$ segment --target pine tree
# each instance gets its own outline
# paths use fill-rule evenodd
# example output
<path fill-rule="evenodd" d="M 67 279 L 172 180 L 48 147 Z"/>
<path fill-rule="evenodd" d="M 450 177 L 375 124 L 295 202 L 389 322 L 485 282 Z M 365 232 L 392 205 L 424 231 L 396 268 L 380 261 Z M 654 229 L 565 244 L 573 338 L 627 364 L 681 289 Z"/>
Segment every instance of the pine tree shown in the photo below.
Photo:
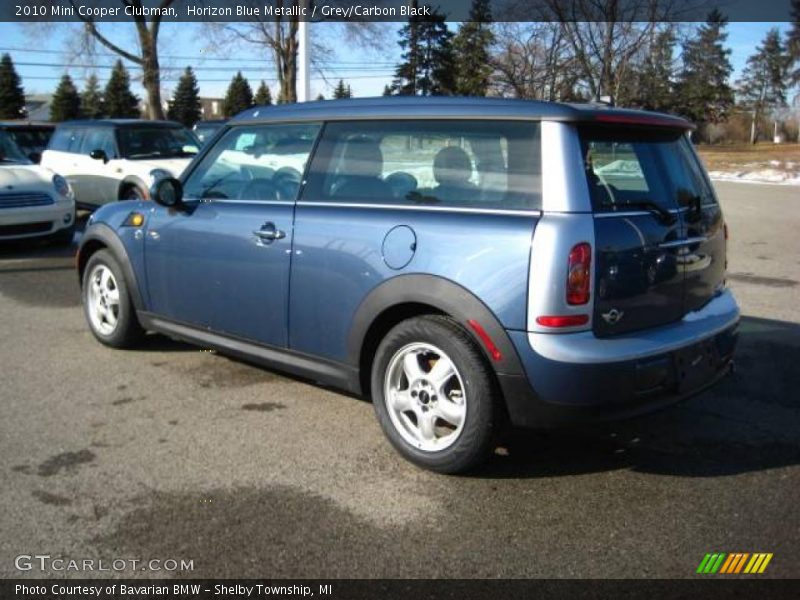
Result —
<path fill-rule="evenodd" d="M 474 96 L 485 96 L 489 87 L 492 70 L 490 63 L 490 48 L 495 39 L 491 29 L 492 16 L 488 0 L 473 0 L 469 15 L 469 21 L 463 23 L 453 39 L 453 60 L 455 68 L 455 93 L 459 95 Z"/>
<path fill-rule="evenodd" d="M 272 98 L 270 90 L 262 79 L 254 97 L 254 104 L 260 106 L 272 105 Z"/>
<path fill-rule="evenodd" d="M 252 90 L 246 78 L 245 79 L 240 70 L 232 79 L 223 102 L 223 112 L 226 117 L 232 117 L 241 112 L 253 106 L 253 97 Z"/>
<path fill-rule="evenodd" d="M 350 97 L 347 92 L 347 87 L 344 83 L 344 81 L 340 79 L 335 88 L 333 88 L 333 100 L 340 100 L 344 98 L 348 98 Z"/>
<path fill-rule="evenodd" d="M 792 0 L 791 6 L 792 24 L 791 28 L 787 34 L 786 44 L 790 62 L 792 63 L 790 67 L 791 71 L 789 75 L 791 84 L 796 84 L 800 83 L 800 0 Z"/>
<path fill-rule="evenodd" d="M 5 119 L 13 119 L 20 118 L 25 116 L 25 96 L 20 77 L 16 71 L 12 60 L 9 54 L 4 53 L 0 59 L 0 118 Z"/>
<path fill-rule="evenodd" d="M 392 94 L 392 89 L 389 85 L 385 85 L 382 94 L 384 96 L 391 96 Z"/>
<path fill-rule="evenodd" d="M 396 68 L 395 78 L 392 84 L 392 92 L 401 95 L 437 95 L 452 94 L 455 88 L 452 42 L 453 33 L 448 30 L 445 17 L 435 9 L 428 17 L 414 16 L 410 17 L 407 24 L 401 29 L 398 43 L 404 51 L 402 55 L 403 62 Z M 412 7 L 416 8 L 417 2 L 413 0 Z"/>
<path fill-rule="evenodd" d="M 64 74 L 52 97 L 50 109 L 50 120 L 54 122 L 59 122 L 79 118 L 81 115 L 81 103 L 80 96 L 76 87 L 68 74 Z"/>
<path fill-rule="evenodd" d="M 86 81 L 86 86 L 81 95 L 81 112 L 85 118 L 94 119 L 102 118 L 105 113 L 103 96 L 100 90 L 98 79 L 95 74 L 91 74 Z"/>
<path fill-rule="evenodd" d="M 114 66 L 104 92 L 105 113 L 110 118 L 139 118 L 141 115 L 139 107 L 139 98 L 132 93 L 130 89 L 130 77 L 121 60 L 117 60 Z"/>
<path fill-rule="evenodd" d="M 325 100 L 325 96 L 321 93 L 319 93 L 316 98 L 317 101 L 320 101 Z"/>
<path fill-rule="evenodd" d="M 755 54 L 749 57 L 741 79 L 737 83 L 741 104 L 751 111 L 751 133 L 750 140 L 753 145 L 757 142 L 761 118 L 776 108 L 786 106 L 786 101 L 788 82 L 787 74 L 790 63 L 790 58 L 777 29 L 771 29 L 756 50 Z"/>
<path fill-rule="evenodd" d="M 724 122 L 734 102 L 734 95 L 729 83 L 729 78 L 733 70 L 729 58 L 732 50 L 723 47 L 728 35 L 725 29 L 728 20 L 715 8 L 709 15 L 705 24 L 700 26 L 695 36 L 687 41 L 683 46 L 683 66 L 676 84 L 676 104 L 684 116 L 697 123 L 702 130 L 706 124 Z"/>
<path fill-rule="evenodd" d="M 636 71 L 633 80 L 633 89 L 629 92 L 629 100 L 622 96 L 628 95 L 620 92 L 619 103 L 656 111 L 669 112 L 675 109 L 674 86 L 674 60 L 673 56 L 676 39 L 674 30 L 670 25 L 660 31 L 654 31 L 643 62 Z"/>
<path fill-rule="evenodd" d="M 177 121 L 183 124 L 187 127 L 192 127 L 196 122 L 200 120 L 202 113 L 197 80 L 191 67 L 187 67 L 182 75 L 174 92 L 173 97 L 169 104 L 167 116 L 169 119 Z"/>

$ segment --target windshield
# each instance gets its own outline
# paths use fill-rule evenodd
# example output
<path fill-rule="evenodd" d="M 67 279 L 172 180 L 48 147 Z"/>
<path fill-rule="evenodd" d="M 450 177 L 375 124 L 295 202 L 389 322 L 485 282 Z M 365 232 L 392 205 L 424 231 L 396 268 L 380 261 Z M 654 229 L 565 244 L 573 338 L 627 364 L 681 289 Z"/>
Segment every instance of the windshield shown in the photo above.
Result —
<path fill-rule="evenodd" d="M 40 129 L 34 128 L 28 129 L 14 128 L 7 131 L 7 132 L 22 152 L 28 155 L 35 152 L 41 154 L 47 146 L 52 133 L 51 129 Z"/>
<path fill-rule="evenodd" d="M 177 158 L 192 157 L 197 153 L 200 145 L 195 136 L 185 129 L 170 127 L 131 127 L 129 128 L 120 128 L 117 133 L 120 150 L 123 157 L 129 159 Z"/>
<path fill-rule="evenodd" d="M 14 142 L 10 135 L 4 131 L 0 131 L 0 164 L 31 164 L 31 162 L 23 153 Z"/>
<path fill-rule="evenodd" d="M 641 209 L 648 206 L 665 211 L 692 206 L 695 201 L 716 202 L 699 163 L 684 132 L 679 130 L 657 131 L 642 129 L 623 130 L 600 127 L 585 127 L 580 130 L 585 170 L 595 211 L 600 212 Z"/>

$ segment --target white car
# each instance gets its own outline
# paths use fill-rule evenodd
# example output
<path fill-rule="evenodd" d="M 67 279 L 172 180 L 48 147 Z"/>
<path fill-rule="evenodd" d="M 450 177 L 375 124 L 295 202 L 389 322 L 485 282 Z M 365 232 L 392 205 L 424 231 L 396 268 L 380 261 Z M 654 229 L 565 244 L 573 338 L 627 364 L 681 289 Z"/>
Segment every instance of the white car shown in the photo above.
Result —
<path fill-rule="evenodd" d="M 117 119 L 63 122 L 58 126 L 42 156 L 41 164 L 63 175 L 72 187 L 79 207 L 92 209 L 112 201 L 136 199 L 149 199 L 149 189 L 154 180 L 163 177 L 179 177 L 201 146 L 194 134 L 176 122 Z"/>
<path fill-rule="evenodd" d="M 33 164 L 21 151 L 6 132 L 0 130 L 0 240 L 12 240 L 47 236 L 60 243 L 71 244 L 75 229 L 75 202 L 73 193 L 66 179 L 50 170 L 41 166 Z"/>

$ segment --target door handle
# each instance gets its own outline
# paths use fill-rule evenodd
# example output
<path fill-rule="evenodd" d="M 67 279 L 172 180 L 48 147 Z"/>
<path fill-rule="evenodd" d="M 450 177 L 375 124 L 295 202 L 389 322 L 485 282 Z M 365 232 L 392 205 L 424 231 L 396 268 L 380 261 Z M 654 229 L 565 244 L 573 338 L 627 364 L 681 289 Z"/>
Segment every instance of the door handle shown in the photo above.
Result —
<path fill-rule="evenodd" d="M 286 234 L 285 232 L 276 228 L 274 223 L 268 222 L 263 225 L 261 229 L 253 231 L 253 234 L 263 241 L 270 242 L 285 238 Z"/>
<path fill-rule="evenodd" d="M 704 236 L 697 236 L 684 239 L 665 242 L 659 244 L 659 248 L 665 249 L 666 248 L 672 248 L 681 247 L 694 244 L 699 244 L 708 241 L 708 238 Z"/>

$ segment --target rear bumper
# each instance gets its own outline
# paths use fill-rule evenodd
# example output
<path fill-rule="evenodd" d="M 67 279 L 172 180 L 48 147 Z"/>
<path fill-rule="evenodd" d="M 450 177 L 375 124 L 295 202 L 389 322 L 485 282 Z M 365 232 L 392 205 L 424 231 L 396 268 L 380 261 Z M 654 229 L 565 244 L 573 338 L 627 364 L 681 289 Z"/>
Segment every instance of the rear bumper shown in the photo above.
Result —
<path fill-rule="evenodd" d="M 509 335 L 518 352 L 525 375 L 498 375 L 512 423 L 525 427 L 550 427 L 582 422 L 623 418 L 652 411 L 687 398 L 710 387 L 730 371 L 738 334 L 739 309 L 731 294 L 726 291 L 695 313 L 690 313 L 679 322 L 651 330 L 602 339 L 589 332 L 569 334 L 533 334 L 510 331 Z"/>

